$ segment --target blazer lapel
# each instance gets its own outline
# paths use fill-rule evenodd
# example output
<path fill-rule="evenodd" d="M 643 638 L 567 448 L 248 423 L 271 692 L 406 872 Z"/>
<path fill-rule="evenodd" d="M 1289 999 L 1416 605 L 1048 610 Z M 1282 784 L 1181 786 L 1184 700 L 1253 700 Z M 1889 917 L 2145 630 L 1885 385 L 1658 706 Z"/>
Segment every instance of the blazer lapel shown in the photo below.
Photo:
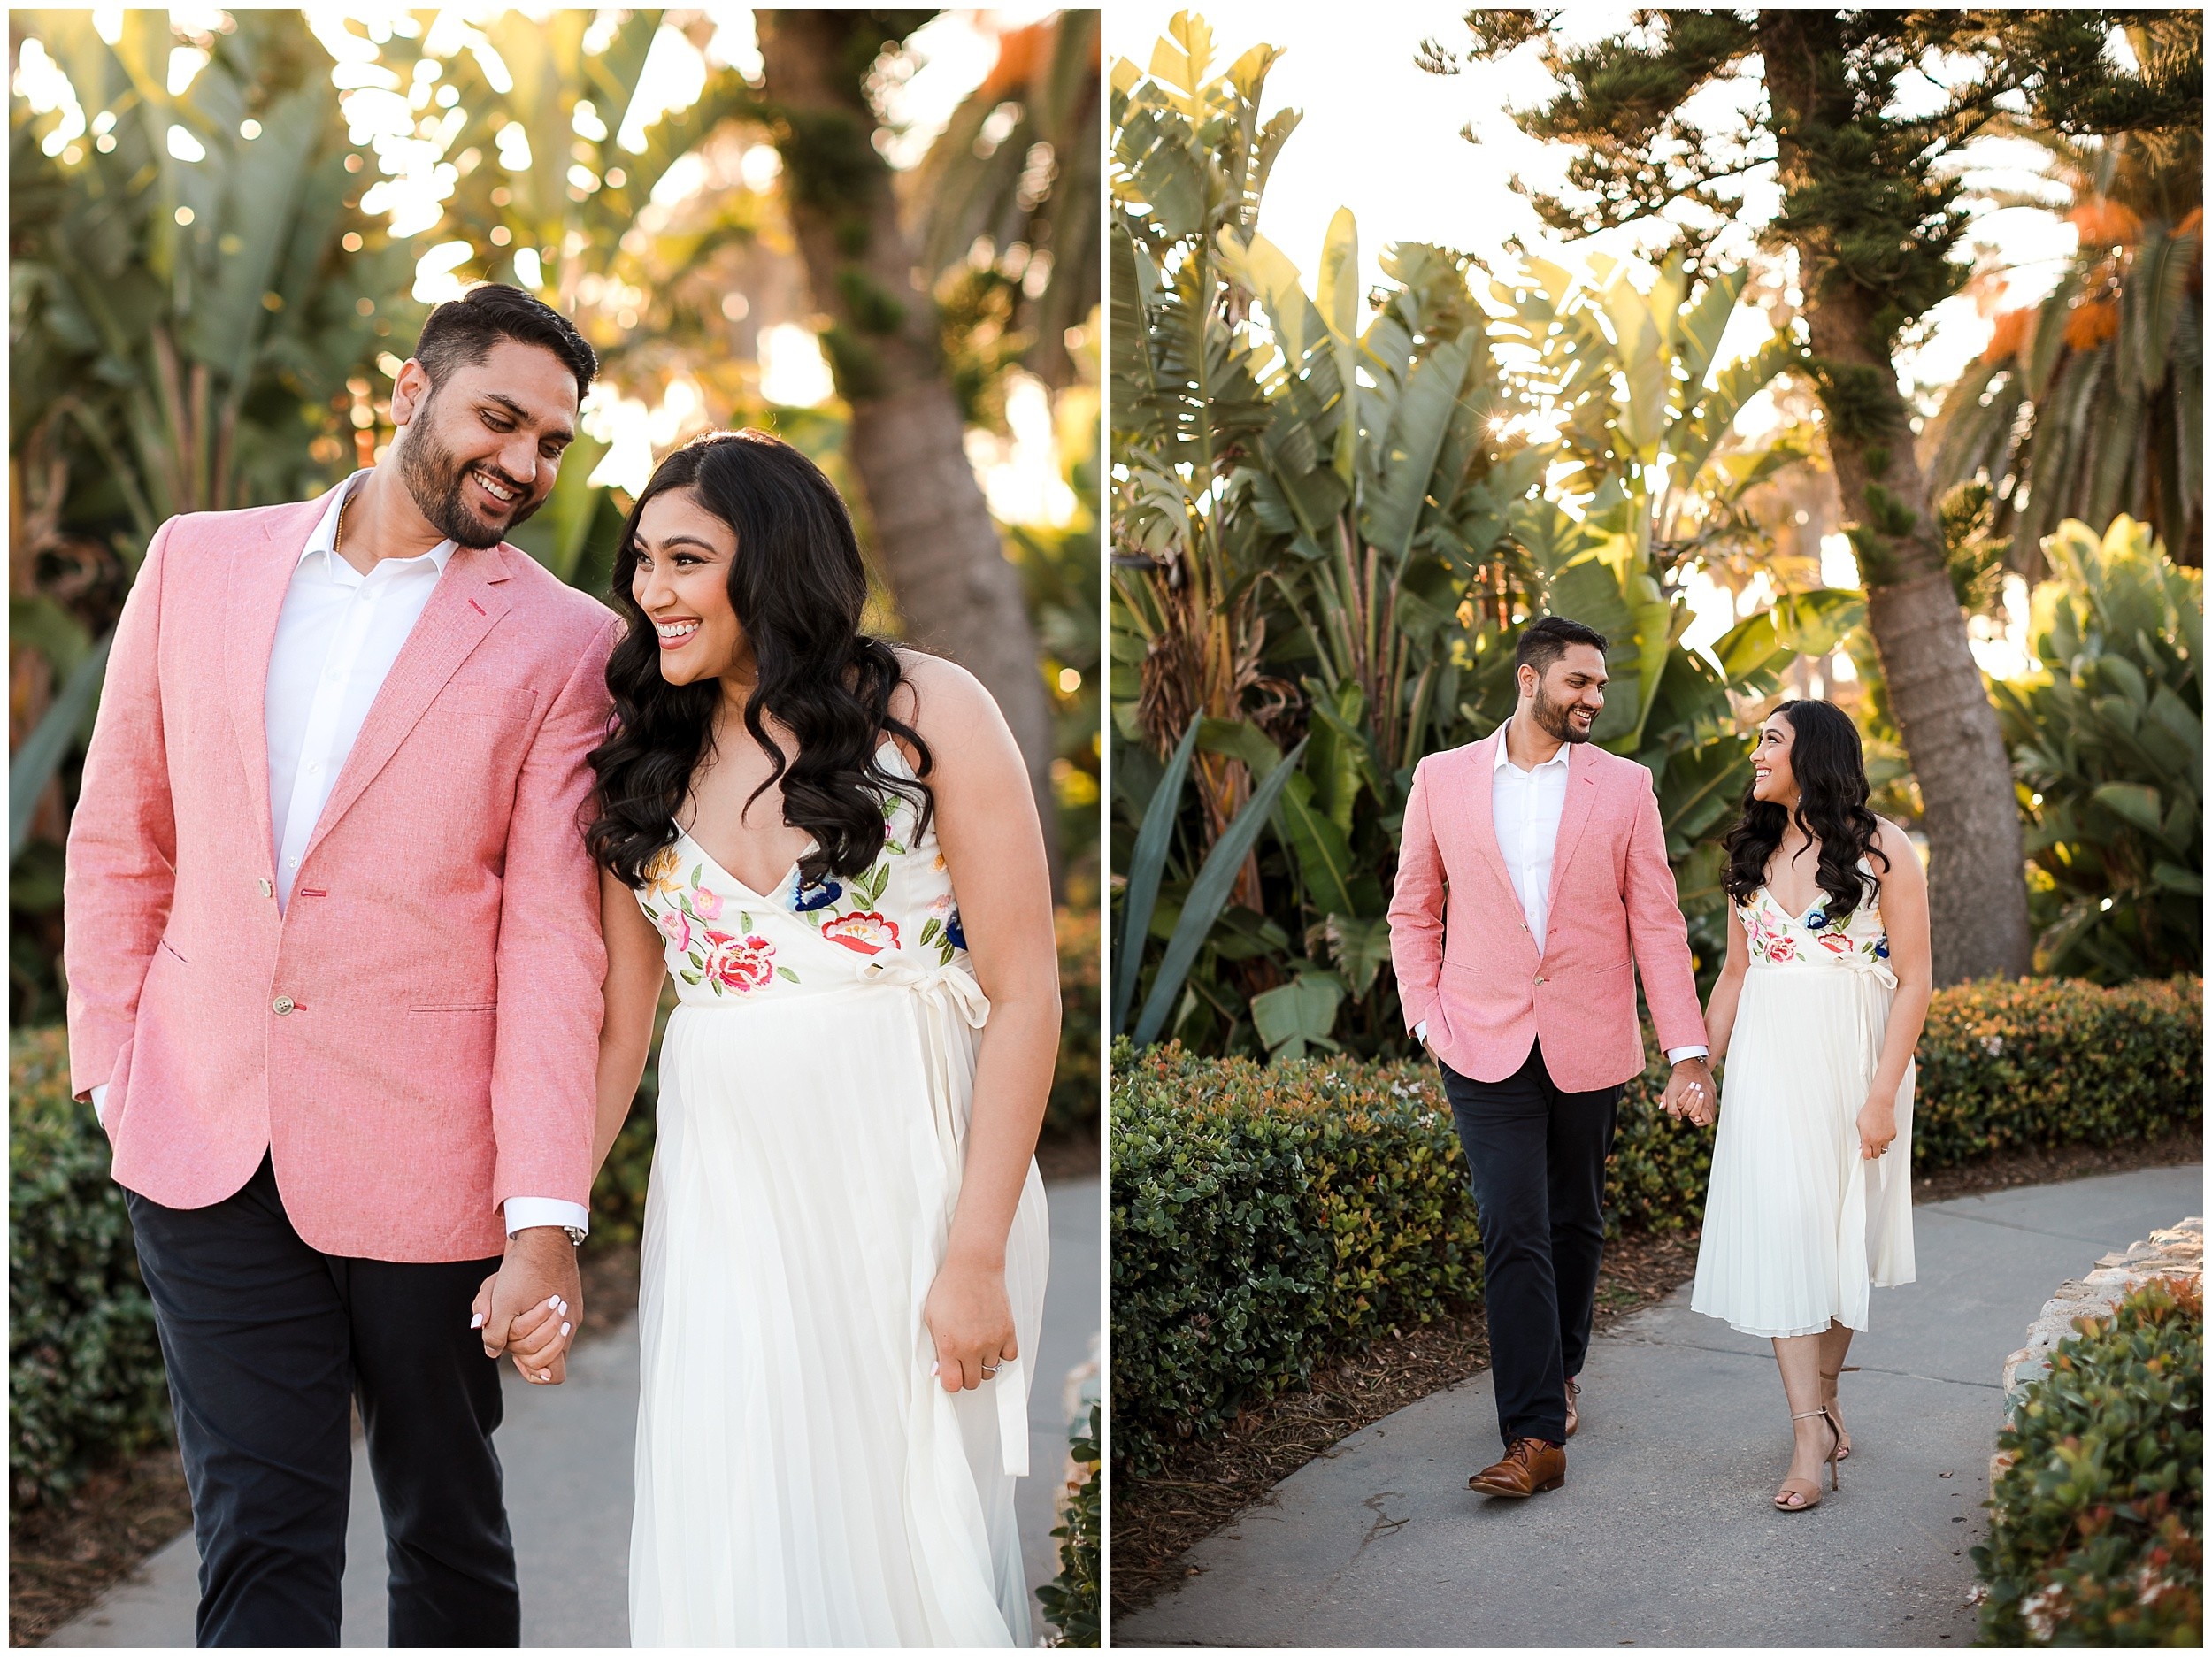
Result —
<path fill-rule="evenodd" d="M 511 604 L 500 587 L 509 578 L 503 563 L 504 548 L 461 548 L 455 551 L 416 625 L 379 690 L 311 835 L 303 862 L 313 852 L 387 763 L 455 672 Z"/>
<path fill-rule="evenodd" d="M 1553 855 L 1546 901 L 1547 931 L 1551 932 L 1551 921 L 1556 918 L 1556 901 L 1564 870 L 1573 855 L 1587 824 L 1598 790 L 1595 763 L 1586 742 L 1570 746 L 1567 787 Z"/>
<path fill-rule="evenodd" d="M 274 878 L 274 828 L 269 789 L 266 687 L 276 632 L 292 578 L 307 541 L 328 505 L 328 494 L 316 500 L 260 518 L 260 539 L 233 556 L 227 585 L 224 671 L 230 714 L 244 772 L 249 804 L 261 832 L 257 839 L 267 860 L 260 872 L 265 878 Z"/>
<path fill-rule="evenodd" d="M 1471 839 L 1517 912 L 1519 901 L 1504 863 L 1496 832 L 1493 805 L 1494 772 L 1498 744 L 1502 741 L 1505 727 L 1502 724 L 1491 735 L 1474 743 L 1466 751 L 1472 775 L 1468 779 L 1469 828 Z"/>

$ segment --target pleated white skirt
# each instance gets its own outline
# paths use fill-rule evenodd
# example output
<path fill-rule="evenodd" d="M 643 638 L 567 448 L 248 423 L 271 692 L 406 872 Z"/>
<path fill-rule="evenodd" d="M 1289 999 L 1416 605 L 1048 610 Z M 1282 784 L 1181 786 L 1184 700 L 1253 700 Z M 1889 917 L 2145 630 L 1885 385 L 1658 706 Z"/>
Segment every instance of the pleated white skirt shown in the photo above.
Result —
<path fill-rule="evenodd" d="M 641 1306 L 641 1377 L 629 1592 L 633 1644 L 641 1646 L 1006 1646 L 1029 1644 L 1028 1598 L 1014 1515 L 1014 1474 L 1026 1470 L 1026 1385 L 1041 1324 L 1049 1237 L 1042 1185 L 1033 1163 L 1008 1244 L 1008 1284 L 1023 1362 L 974 1392 L 948 1395 L 930 1374 L 934 1351 L 921 1316 L 956 1201 L 978 1035 L 944 999 L 902 987 L 876 986 L 762 1004 L 677 1009 L 661 1054 L 657 1143 L 645 1220 Z"/>
<path fill-rule="evenodd" d="M 1861 1158 L 1856 1125 L 1879 1055 L 1895 988 L 1881 976 L 1817 961 L 1802 966 L 1748 967 L 1724 1064 L 1717 1133 L 1692 1300 L 1693 1308 L 1750 1336 L 1783 1338 L 1821 1333 L 1836 1319 L 1859 1331 L 1869 1328 L 1869 1289 L 1914 1281 L 1909 1142 L 1916 1069 L 1909 1064 L 1896 1100 L 1897 1137 L 1886 1153 L 1870 1162 Z"/>

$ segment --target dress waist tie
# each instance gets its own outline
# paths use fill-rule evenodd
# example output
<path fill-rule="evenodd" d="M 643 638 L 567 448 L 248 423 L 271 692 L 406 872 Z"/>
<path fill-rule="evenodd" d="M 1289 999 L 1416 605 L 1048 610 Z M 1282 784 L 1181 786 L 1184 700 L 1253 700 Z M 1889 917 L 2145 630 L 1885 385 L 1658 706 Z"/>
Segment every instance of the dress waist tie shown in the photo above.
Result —
<path fill-rule="evenodd" d="M 972 971 L 956 963 L 931 967 L 902 954 L 874 956 L 860 970 L 866 982 L 910 989 L 925 1004 L 920 1019 L 936 1146 L 944 1176 L 944 1224 L 949 1226 L 964 1170 L 967 1113 L 958 1108 L 966 1067 L 953 1051 L 949 1037 L 956 1019 L 978 1031 L 986 1025 L 990 1004 Z M 1027 1391 L 1020 1358 L 1002 1362 L 986 1385 L 995 1389 L 1003 1471 L 1014 1477 L 1026 1477 L 1029 1471 Z"/>
<path fill-rule="evenodd" d="M 1838 1238 L 1839 1262 L 1850 1262 L 1840 1272 L 1840 1319 L 1847 1327 L 1863 1331 L 1869 1324 L 1870 1283 L 1869 1254 L 1867 1183 L 1870 1173 L 1886 1178 L 1890 1151 L 1870 1162 L 1861 1155 L 1855 1114 L 1847 1139 L 1847 1173 Z M 1865 1077 L 1870 1083 L 1879 1064 L 1882 1029 L 1875 1016 L 1876 997 L 1862 992 L 1853 997 L 1853 1016 L 1858 1025 Z M 1899 981 L 1886 960 L 1855 951 L 1839 960 L 1843 968 L 1893 993 Z"/>

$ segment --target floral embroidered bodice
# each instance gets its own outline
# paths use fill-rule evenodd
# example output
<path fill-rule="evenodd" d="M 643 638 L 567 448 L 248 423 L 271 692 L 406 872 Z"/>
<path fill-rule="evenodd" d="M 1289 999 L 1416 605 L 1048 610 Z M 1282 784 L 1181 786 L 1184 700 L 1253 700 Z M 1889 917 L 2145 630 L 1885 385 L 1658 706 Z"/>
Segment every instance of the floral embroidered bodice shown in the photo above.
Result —
<path fill-rule="evenodd" d="M 1856 865 L 1866 879 L 1867 898 L 1845 916 L 1830 917 L 1832 901 L 1825 892 L 1819 892 L 1811 908 L 1801 916 L 1791 916 L 1763 884 L 1749 901 L 1736 903 L 1737 915 L 1746 934 L 1753 966 L 1803 970 L 1836 966 L 1895 981 L 1888 963 L 1889 943 L 1878 910 L 1878 890 L 1870 862 L 1863 857 Z"/>
<path fill-rule="evenodd" d="M 649 864 L 638 902 L 664 939 L 664 957 L 684 1006 L 733 1006 L 846 989 L 885 980 L 913 986 L 952 973 L 974 984 L 954 892 L 933 825 L 917 834 L 918 806 L 902 795 L 887 794 L 883 801 L 887 833 L 882 851 L 865 871 L 808 885 L 794 863 L 772 894 L 757 894 L 726 871 L 686 832 Z M 897 747 L 887 742 L 877 756 L 886 769 L 911 777 Z"/>

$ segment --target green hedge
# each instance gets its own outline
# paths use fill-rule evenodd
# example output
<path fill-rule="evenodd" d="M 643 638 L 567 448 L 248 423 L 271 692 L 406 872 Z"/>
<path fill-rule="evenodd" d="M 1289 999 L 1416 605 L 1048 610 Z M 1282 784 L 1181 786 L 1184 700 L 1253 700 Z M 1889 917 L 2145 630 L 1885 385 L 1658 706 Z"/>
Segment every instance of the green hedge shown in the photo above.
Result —
<path fill-rule="evenodd" d="M 1202 1059 L 1175 1046 L 1138 1051 L 1118 1043 L 1112 1060 L 1110 1234 L 1115 1465 L 1140 1477 L 1158 1470 L 1173 1442 L 1211 1435 L 1242 1408 L 1305 1383 L 1317 1365 L 1375 1338 L 1474 1304 L 1479 1297 L 1479 1237 L 1456 1133 L 1433 1066 L 1333 1058 L 1265 1066 L 1247 1059 Z M 1922 1042 L 1913 1158 L 1923 1170 L 1953 1165 L 2005 1147 L 2147 1138 L 2200 1123 L 2201 980 L 2103 988 L 2068 982 L 1983 983 L 1938 992 Z M 1671 1231 L 1701 1223 L 1712 1139 L 1658 1109 L 1665 1067 L 1647 1031 L 1648 1069 L 1626 1088 L 1606 1186 L 1609 1231 Z"/>
<path fill-rule="evenodd" d="M 1101 1645 L 1101 1413 L 1098 1404 L 1092 1404 L 1087 1431 L 1073 1439 L 1070 1454 L 1085 1473 L 1070 1497 L 1064 1522 L 1050 1533 L 1060 1539 L 1060 1572 L 1054 1582 L 1039 1589 L 1038 1597 L 1047 1618 L 1059 1631 L 1057 1645 L 1095 1648 Z"/>
<path fill-rule="evenodd" d="M 65 1036 L 58 1027 L 12 1033 L 10 1043 L 10 1402 L 11 1507 L 21 1508 L 65 1497 L 99 1461 L 144 1449 L 171 1435 L 172 1422 L 151 1305 L 139 1276 L 122 1191 L 109 1178 L 109 1145 L 89 1106 L 75 1102 L 69 1094 Z"/>
<path fill-rule="evenodd" d="M 1140 1474 L 1156 1470 L 1173 1438 L 1210 1435 L 1243 1405 L 1303 1384 L 1325 1357 L 1476 1303 L 1479 1295 L 1479 1231 L 1452 1116 L 1434 1068 L 1409 1062 L 1379 1064 L 1340 1058 L 1265 1066 L 1248 1059 L 1203 1059 L 1175 1045 L 1137 1051 L 1122 1042 L 1114 1051 L 1111 1238 L 1116 1463 Z M 1608 1180 L 1609 1224 L 1673 1230 L 1698 1214 L 1709 1160 L 1709 1139 L 1658 1109 L 1664 1065 L 1656 1062 L 1626 1091 Z"/>
<path fill-rule="evenodd" d="M 1988 1592 L 1980 1615 L 1979 1644 L 2200 1646 L 2202 1619 L 2203 1454 L 2201 1286 L 2153 1283 L 2122 1302 L 2112 1318 L 2077 1320 L 2078 1334 L 2059 1345 L 2047 1374 L 2032 1384 L 1997 1445 L 2014 1457 L 1993 1487 L 1991 1538 L 1972 1555 Z"/>
<path fill-rule="evenodd" d="M 2063 1144 L 2115 1144 L 2200 1123 L 2203 1068 L 2203 979 L 2177 977 L 2108 988 L 2070 979 L 1991 980 L 1943 990 L 1934 996 L 1917 1054 L 1918 1090 L 1912 1128 L 1916 1166 L 1952 1167 L 2001 1150 Z"/>

